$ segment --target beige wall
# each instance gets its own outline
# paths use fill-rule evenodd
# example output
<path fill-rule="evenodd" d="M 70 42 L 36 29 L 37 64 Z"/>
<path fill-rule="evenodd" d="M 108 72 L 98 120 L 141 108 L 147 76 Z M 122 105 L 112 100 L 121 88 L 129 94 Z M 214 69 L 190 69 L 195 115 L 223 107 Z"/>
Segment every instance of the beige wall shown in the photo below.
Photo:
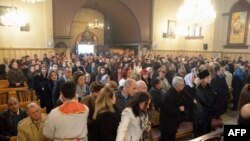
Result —
<path fill-rule="evenodd" d="M 53 41 L 53 37 L 52 8 L 52 0 L 47 0 L 46 2 L 42 3 L 29 4 L 27 3 L 22 3 L 21 0 L 13 0 L 13 4 L 18 10 L 26 15 L 28 19 L 28 23 L 30 24 L 30 31 L 28 32 L 24 32 L 20 31 L 20 28 L 16 26 L 0 26 L 0 48 L 43 48 L 52 47 L 48 45 L 48 41 Z M 12 4 L 12 0 L 0 0 L 0 5 L 5 6 L 11 6 Z"/>
<path fill-rule="evenodd" d="M 231 7 L 236 1 L 234 0 L 211 0 L 217 13 L 217 17 L 215 23 L 202 28 L 202 35 L 205 37 L 202 39 L 194 39 L 190 40 L 183 38 L 185 36 L 177 35 L 175 39 L 163 38 L 162 35 L 163 32 L 167 32 L 167 28 L 168 20 L 176 20 L 176 16 L 180 6 L 183 4 L 183 0 L 154 0 L 153 21 L 153 39 L 152 50 L 164 50 L 197 51 L 203 51 L 203 44 L 208 44 L 208 51 L 212 51 L 233 52 L 243 52 L 250 51 L 250 46 L 248 50 L 244 49 L 224 49 L 223 45 L 226 45 L 228 22 L 229 16 L 222 16 L 222 13 L 228 13 Z M 247 44 L 250 45 L 250 34 L 248 38 Z M 248 35 L 250 32 L 250 28 L 248 28 Z M 246 1 L 250 2 L 250 0 Z"/>
<path fill-rule="evenodd" d="M 214 50 L 216 51 L 233 52 L 250 52 L 250 46 L 249 47 L 248 49 L 224 49 L 224 47 L 222 46 L 226 45 L 227 39 L 228 24 L 229 16 L 222 16 L 222 13 L 227 13 L 229 12 L 232 5 L 238 1 L 232 0 L 217 0 L 216 3 L 217 19 L 215 23 L 215 31 L 217 32 L 214 32 L 214 46 L 215 46 Z M 247 45 L 250 45 L 250 28 L 250 24 L 249 23 L 248 32 Z M 250 0 L 246 0 L 249 2 L 250 4 Z"/>
<path fill-rule="evenodd" d="M 70 40 L 70 47 L 74 46 L 76 41 L 76 39 L 78 35 L 86 30 L 86 26 L 87 27 L 89 22 L 94 22 L 95 19 L 98 19 L 99 22 L 104 23 L 104 18 L 103 14 L 93 9 L 87 8 L 81 8 L 77 13 L 74 18 L 72 22 L 71 28 L 71 32 L 70 35 L 72 38 Z M 98 43 L 102 45 L 104 44 L 104 29 L 90 29 L 90 31 L 94 33 L 98 38 L 99 42 Z"/>

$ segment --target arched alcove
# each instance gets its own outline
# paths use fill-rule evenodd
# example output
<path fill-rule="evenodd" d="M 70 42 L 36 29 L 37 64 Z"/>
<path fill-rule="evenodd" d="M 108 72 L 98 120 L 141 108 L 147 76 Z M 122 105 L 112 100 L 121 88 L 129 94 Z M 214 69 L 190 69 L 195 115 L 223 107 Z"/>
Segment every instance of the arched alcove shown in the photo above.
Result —
<path fill-rule="evenodd" d="M 54 9 L 53 13 L 54 23 L 54 36 L 55 42 L 62 40 L 68 40 L 71 47 L 74 42 L 75 37 L 71 35 L 73 35 L 72 27 L 72 23 L 75 19 L 77 14 L 84 8 L 87 8 L 101 12 L 105 18 L 105 23 L 107 19 L 110 26 L 110 30 L 112 41 L 112 43 L 118 44 L 125 43 L 151 42 L 151 20 L 150 22 L 152 12 L 150 7 L 152 2 L 149 0 L 139 0 L 134 2 L 141 7 L 135 7 L 134 5 L 130 5 L 129 1 L 123 0 L 79 0 L 74 0 L 74 2 L 67 0 L 53 0 Z M 84 27 L 81 25 L 79 25 L 79 31 L 83 32 Z M 100 42 L 103 40 L 99 38 Z"/>
<path fill-rule="evenodd" d="M 81 8 L 75 15 L 71 25 L 70 35 L 71 37 L 70 42 L 70 46 L 74 46 L 77 42 L 89 42 L 102 45 L 104 44 L 104 29 L 95 29 L 88 28 L 88 24 L 95 21 L 96 18 L 99 22 L 104 23 L 104 18 L 103 14 L 96 10 L 89 8 Z M 88 34 L 91 37 L 87 37 Z M 84 38 L 88 38 L 90 38 L 85 40 Z M 86 37 L 85 36 L 86 34 Z"/>

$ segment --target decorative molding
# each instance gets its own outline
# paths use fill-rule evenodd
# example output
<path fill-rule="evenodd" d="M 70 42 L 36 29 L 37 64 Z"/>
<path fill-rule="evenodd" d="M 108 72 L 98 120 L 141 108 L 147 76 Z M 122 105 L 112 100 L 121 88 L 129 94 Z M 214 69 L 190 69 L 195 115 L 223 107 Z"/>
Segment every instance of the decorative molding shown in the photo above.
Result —
<path fill-rule="evenodd" d="M 54 39 L 72 39 L 72 36 L 54 36 Z"/>
<path fill-rule="evenodd" d="M 185 36 L 185 39 L 191 40 L 192 39 L 203 39 L 205 37 L 203 36 Z"/>
<path fill-rule="evenodd" d="M 248 46 L 250 45 L 224 45 L 224 48 L 227 49 L 248 49 Z"/>

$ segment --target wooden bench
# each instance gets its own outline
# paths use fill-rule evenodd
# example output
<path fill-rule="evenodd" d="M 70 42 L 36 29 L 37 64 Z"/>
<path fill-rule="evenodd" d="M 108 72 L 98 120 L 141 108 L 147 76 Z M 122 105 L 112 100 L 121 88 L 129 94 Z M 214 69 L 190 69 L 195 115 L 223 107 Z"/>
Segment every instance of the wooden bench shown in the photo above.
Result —
<path fill-rule="evenodd" d="M 179 139 L 193 135 L 193 123 L 191 122 L 182 122 L 179 127 L 176 134 L 176 139 Z M 152 133 L 153 141 L 158 141 L 160 139 L 161 135 L 159 127 L 153 127 L 152 129 Z"/>
<path fill-rule="evenodd" d="M 9 81 L 7 80 L 0 80 L 0 88 L 9 88 Z M 26 88 L 28 86 L 25 80 L 24 85 Z"/>
<path fill-rule="evenodd" d="M 10 141 L 17 141 L 17 136 L 12 136 L 14 137 L 10 137 Z"/>
<path fill-rule="evenodd" d="M 189 141 L 216 141 L 220 140 L 220 139 L 224 132 L 224 129 L 222 128 L 220 128 L 216 130 L 204 135 L 191 140 Z"/>
<path fill-rule="evenodd" d="M 0 88 L 8 88 L 9 87 L 9 83 L 8 80 L 0 80 Z"/>
<path fill-rule="evenodd" d="M 0 94 L 3 93 L 8 92 L 9 96 L 8 94 L 8 97 L 16 97 L 17 99 L 17 91 L 28 91 L 28 87 L 18 87 L 16 88 L 0 88 Z"/>

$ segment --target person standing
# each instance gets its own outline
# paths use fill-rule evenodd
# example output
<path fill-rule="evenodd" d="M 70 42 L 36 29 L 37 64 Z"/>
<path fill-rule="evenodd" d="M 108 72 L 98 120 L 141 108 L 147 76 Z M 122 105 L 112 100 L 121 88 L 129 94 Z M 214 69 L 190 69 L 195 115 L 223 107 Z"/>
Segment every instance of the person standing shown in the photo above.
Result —
<path fill-rule="evenodd" d="M 195 108 L 194 115 L 194 136 L 197 137 L 208 133 L 211 132 L 212 126 L 211 128 L 211 123 L 213 118 L 218 118 L 217 114 L 219 114 L 216 107 L 215 100 L 216 96 L 212 89 L 211 85 L 210 87 L 211 79 L 209 72 L 206 70 L 202 70 L 198 75 L 198 76 L 200 79 L 200 84 L 197 88 L 196 92 L 197 104 L 197 108 Z"/>
<path fill-rule="evenodd" d="M 225 72 L 224 67 L 218 66 L 220 65 L 215 65 L 214 69 L 215 73 L 216 73 L 214 78 L 211 81 L 211 85 L 213 90 L 216 94 L 216 104 L 218 108 L 218 111 L 220 115 L 224 114 L 227 110 L 227 98 L 229 93 L 229 89 L 227 83 L 225 79 L 224 70 Z"/>
<path fill-rule="evenodd" d="M 102 88 L 98 97 L 95 104 L 95 111 L 93 116 L 95 129 L 91 134 L 88 135 L 93 135 L 94 139 L 92 140 L 88 139 L 91 141 L 115 141 L 118 124 L 117 119 L 113 105 L 115 104 L 116 100 L 115 94 L 112 90 L 112 89 L 108 87 L 103 87 L 105 88 Z"/>
<path fill-rule="evenodd" d="M 121 122 L 120 122 L 117 130 L 117 134 L 116 141 L 138 141 L 143 140 L 143 133 L 144 131 L 149 132 L 150 128 L 150 123 L 148 117 L 148 111 L 149 105 L 151 101 L 150 97 L 147 93 L 143 92 L 139 92 L 141 93 L 136 93 L 136 94 L 133 100 L 129 105 L 128 107 L 127 107 L 123 110 L 121 118 Z"/>
<path fill-rule="evenodd" d="M 63 101 L 63 104 L 56 108 L 51 111 L 46 121 L 43 129 L 43 133 L 46 138 L 56 141 L 65 140 L 69 140 L 86 141 L 87 139 L 87 120 L 89 112 L 89 110 L 87 106 L 78 102 L 76 94 L 76 84 L 73 82 L 66 82 L 61 85 L 61 97 Z"/>
<path fill-rule="evenodd" d="M 132 100 L 135 95 L 137 91 L 136 82 L 134 79 L 127 79 L 125 82 L 123 87 L 122 90 L 117 92 L 116 97 L 117 98 L 116 101 L 115 108 L 118 119 L 120 121 L 122 111 L 125 109 Z"/>
<path fill-rule="evenodd" d="M 53 107 L 57 107 L 60 103 L 61 104 L 62 101 L 59 99 L 60 95 L 60 88 L 63 83 L 70 81 L 72 81 L 72 69 L 70 67 L 66 67 L 64 70 L 64 72 L 63 76 L 58 79 L 55 83 L 54 88 L 53 86 L 52 97 Z"/>
<path fill-rule="evenodd" d="M 180 76 L 175 76 L 172 81 L 172 86 L 167 92 L 167 93 L 163 95 L 160 111 L 160 123 L 161 137 L 160 141 L 175 141 L 176 139 L 176 135 L 177 129 L 181 120 L 181 113 L 185 111 L 185 107 L 183 105 L 181 96 L 181 91 L 184 89 L 185 85 L 183 78 L 179 77 Z"/>
<path fill-rule="evenodd" d="M 11 64 L 12 68 L 8 73 L 9 88 L 10 87 L 24 87 L 25 77 L 25 76 L 21 69 L 17 67 L 19 66 L 18 65 L 16 61 L 15 61 Z"/>

